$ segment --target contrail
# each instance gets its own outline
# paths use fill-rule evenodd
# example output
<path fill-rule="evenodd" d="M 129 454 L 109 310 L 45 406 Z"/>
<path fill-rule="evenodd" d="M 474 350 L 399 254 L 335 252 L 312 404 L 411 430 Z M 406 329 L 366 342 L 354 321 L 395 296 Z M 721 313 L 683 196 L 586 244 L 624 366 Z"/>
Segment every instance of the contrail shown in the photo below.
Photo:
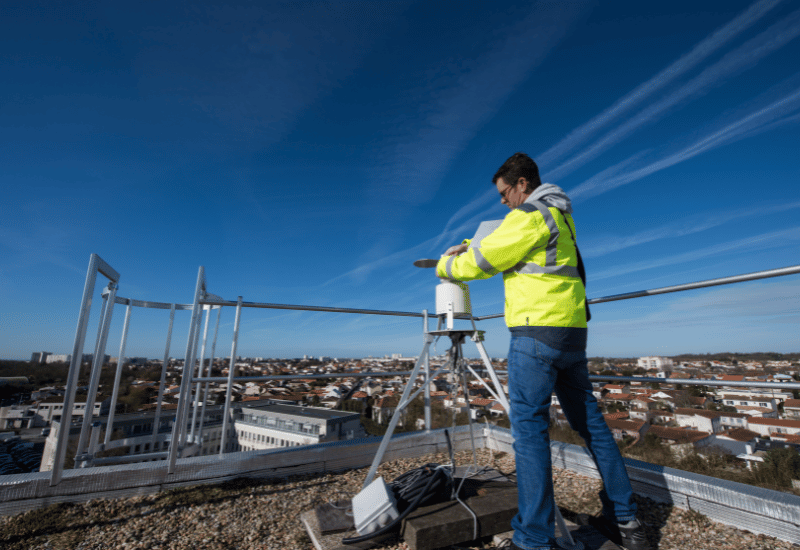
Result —
<path fill-rule="evenodd" d="M 761 0 L 756 2 L 734 19 L 699 43 L 688 53 L 673 63 L 647 82 L 639 86 L 604 112 L 570 133 L 566 138 L 547 151 L 537 156 L 537 161 L 541 167 L 545 167 L 556 159 L 564 155 L 580 143 L 586 140 L 590 135 L 631 109 L 651 95 L 697 65 L 721 47 L 754 24 L 783 0 Z M 483 207 L 493 199 L 494 190 L 490 189 L 486 193 L 475 199 L 457 211 L 447 222 L 435 246 L 440 245 L 444 236 L 458 219 L 470 212 Z M 552 174 L 546 174 L 547 179 L 552 180 Z"/>
<path fill-rule="evenodd" d="M 588 243 L 584 240 L 581 248 L 583 257 L 599 257 L 626 248 L 662 239 L 679 237 L 701 232 L 711 228 L 719 226 L 734 220 L 747 217 L 763 216 L 788 210 L 800 208 L 800 201 L 791 203 L 773 206 L 756 208 L 750 207 L 729 212 L 716 214 L 708 213 L 701 216 L 693 216 L 636 234 L 625 237 L 605 236 L 596 239 L 597 244 Z"/>
<path fill-rule="evenodd" d="M 421 123 L 408 124 L 402 131 L 404 135 L 388 149 L 388 162 L 380 170 L 385 174 L 374 191 L 377 200 L 383 203 L 387 192 L 403 203 L 415 204 L 428 201 L 437 191 L 448 168 L 484 124 L 498 111 L 508 98 L 549 55 L 552 50 L 562 41 L 589 6 L 589 1 L 564 3 L 538 2 L 525 18 L 517 21 L 503 33 L 504 38 L 476 60 L 474 68 L 460 75 L 450 87 L 432 93 L 433 100 L 421 106 L 421 110 L 429 113 Z"/>
<path fill-rule="evenodd" d="M 771 123 L 780 117 L 800 108 L 800 88 L 792 93 L 768 106 L 732 123 L 676 153 L 637 170 L 608 179 L 602 172 L 579 185 L 570 191 L 571 200 L 584 199 L 603 193 L 620 186 L 627 184 L 684 161 L 721 145 L 760 133 L 772 126 Z"/>
<path fill-rule="evenodd" d="M 619 266 L 590 274 L 589 278 L 592 282 L 603 279 L 617 277 L 639 271 L 699 260 L 705 260 L 713 256 L 735 251 L 741 254 L 745 249 L 756 250 L 764 250 L 787 245 L 787 241 L 791 240 L 800 242 L 800 226 L 789 229 L 766 233 L 755 236 L 719 244 L 693 251 L 649 261 L 645 261 Z"/>
<path fill-rule="evenodd" d="M 800 34 L 800 9 L 786 18 L 724 56 L 720 61 L 708 68 L 674 93 L 661 101 L 652 105 L 608 134 L 584 151 L 547 174 L 547 179 L 557 179 L 585 164 L 625 138 L 640 127 L 656 120 L 670 108 L 693 96 L 697 97 L 706 93 L 715 84 L 736 73 L 750 68 L 767 55 L 784 46 Z"/>
<path fill-rule="evenodd" d="M 691 157 L 716 147 L 734 137 L 759 129 L 762 124 L 766 124 L 759 119 L 770 118 L 769 122 L 781 115 L 792 111 L 800 107 L 800 88 L 794 92 L 768 106 L 753 113 L 709 136 L 694 145 L 686 154 Z"/>
<path fill-rule="evenodd" d="M 567 137 L 536 158 L 541 166 L 545 167 L 566 154 L 601 128 L 631 109 L 651 95 L 697 65 L 721 47 L 751 26 L 783 0 L 763 0 L 753 4 L 738 16 L 696 45 L 690 52 L 671 64 L 654 77 L 639 86 L 606 110 L 570 133 Z"/>
<path fill-rule="evenodd" d="M 443 240 L 454 224 L 456 220 L 481 207 L 491 199 L 497 193 L 496 188 L 493 186 L 489 188 L 477 198 L 471 201 L 454 213 L 448 221 L 437 239 L 434 243 L 433 248 L 440 246 Z"/>

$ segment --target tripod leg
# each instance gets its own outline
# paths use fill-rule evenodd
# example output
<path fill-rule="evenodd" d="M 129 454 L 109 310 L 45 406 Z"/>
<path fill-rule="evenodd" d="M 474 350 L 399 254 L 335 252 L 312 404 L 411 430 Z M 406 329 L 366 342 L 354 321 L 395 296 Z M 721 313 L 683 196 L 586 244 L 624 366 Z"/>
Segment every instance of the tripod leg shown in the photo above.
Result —
<path fill-rule="evenodd" d="M 477 458 L 475 446 L 475 439 L 473 429 L 473 421 L 471 413 L 471 408 L 469 402 L 469 391 L 466 373 L 462 371 L 461 375 L 463 388 L 464 388 L 465 400 L 466 407 L 468 418 L 468 422 L 473 459 L 473 464 L 477 471 Z"/>
<path fill-rule="evenodd" d="M 475 340 L 476 346 L 492 381 L 499 400 L 506 411 L 506 414 L 510 414 L 510 406 L 501 384 L 496 374 L 486 351 L 481 341 L 479 340 Z"/>
<path fill-rule="evenodd" d="M 426 339 L 424 347 L 409 378 L 397 408 L 394 413 L 371 466 L 362 488 L 366 488 L 373 480 L 378 467 L 380 464 L 396 427 L 402 414 L 402 410 L 407 406 L 406 400 L 411 392 L 414 383 L 428 355 L 430 346 L 433 340 L 433 335 L 426 335 Z"/>

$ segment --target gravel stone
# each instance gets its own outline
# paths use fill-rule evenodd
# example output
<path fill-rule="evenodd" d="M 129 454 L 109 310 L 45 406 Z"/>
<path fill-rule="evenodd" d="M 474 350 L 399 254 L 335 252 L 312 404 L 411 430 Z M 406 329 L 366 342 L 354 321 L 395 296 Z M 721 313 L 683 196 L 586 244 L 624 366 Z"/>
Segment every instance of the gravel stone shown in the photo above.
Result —
<path fill-rule="evenodd" d="M 12 550 L 108 550 L 113 549 L 184 550 L 309 550 L 314 548 L 300 519 L 301 513 L 327 502 L 354 496 L 365 479 L 368 467 L 341 473 L 274 481 L 242 480 L 215 486 L 199 486 L 126 499 L 102 499 L 59 508 L 61 519 L 34 527 L 37 511 L 0 518 L 0 548 Z M 797 545 L 712 522 L 701 514 L 637 497 L 640 515 L 655 550 L 765 550 L 797 548 Z M 597 495 L 601 482 L 566 470 L 554 470 L 554 485 L 557 503 L 566 519 L 571 519 L 579 513 L 596 514 L 602 509 Z M 389 481 L 409 470 L 429 462 L 448 463 L 450 457 L 440 454 L 383 463 L 377 473 Z M 515 471 L 514 456 L 481 448 L 478 452 L 478 467 L 491 466 L 512 478 Z M 408 550 L 406 543 L 396 540 L 374 550 Z M 455 454 L 457 465 L 471 464 L 471 450 Z M 491 543 L 489 539 L 453 548 L 478 550 Z"/>

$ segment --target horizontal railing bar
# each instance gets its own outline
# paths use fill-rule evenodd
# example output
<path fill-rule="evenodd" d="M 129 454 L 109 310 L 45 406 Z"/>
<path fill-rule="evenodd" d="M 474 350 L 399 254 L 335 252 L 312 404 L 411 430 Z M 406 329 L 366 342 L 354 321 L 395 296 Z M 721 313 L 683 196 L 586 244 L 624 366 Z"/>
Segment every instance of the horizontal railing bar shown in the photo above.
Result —
<path fill-rule="evenodd" d="M 646 377 L 640 377 L 634 376 L 630 377 L 607 375 L 589 375 L 590 381 L 629 382 L 694 385 L 719 386 L 796 390 L 800 390 L 800 382 L 771 382 L 710 380 Z M 252 381 L 273 381 L 303 379 L 349 378 L 409 376 L 412 371 L 397 371 L 395 372 L 342 373 L 319 374 L 254 376 L 235 377 L 234 380 L 243 382 Z M 192 380 L 194 382 L 227 382 L 228 377 L 199 377 Z M 496 370 L 496 374 L 507 374 L 507 370 Z M 486 369 L 476 368 L 477 372 L 485 372 Z M 442 373 L 449 373 L 449 370 Z"/>
<path fill-rule="evenodd" d="M 783 268 L 671 286 L 597 298 L 587 299 L 588 304 L 594 304 L 701 288 L 788 275 L 800 273 L 800 265 Z M 412 312 L 319 306 L 250 302 L 243 302 L 241 307 L 344 313 L 415 317 L 420 318 L 426 316 L 420 312 Z M 118 296 L 114 299 L 117 304 L 156 309 L 170 309 L 172 304 L 131 299 Z M 227 306 L 235 307 L 238 302 L 221 299 L 217 296 L 208 296 L 199 302 L 203 305 L 209 305 L 218 307 Z M 473 317 L 474 321 L 479 321 L 504 317 L 504 313 Z M 192 304 L 175 304 L 177 310 L 192 310 Z"/>
<path fill-rule="evenodd" d="M 800 265 L 758 272 L 714 279 L 648 290 L 610 296 L 587 300 L 591 304 L 600 303 L 627 299 L 694 289 L 768 278 L 800 273 Z"/>
<path fill-rule="evenodd" d="M 646 377 L 630 377 L 607 375 L 589 375 L 590 381 L 631 382 L 636 382 L 666 384 L 700 385 L 711 386 L 729 386 L 734 387 L 757 388 L 785 389 L 790 390 L 800 390 L 800 383 L 796 382 L 769 382 L 747 381 L 702 380 L 698 379 L 662 378 Z"/>
<path fill-rule="evenodd" d="M 92 466 L 96 466 L 131 463 L 138 462 L 144 462 L 150 460 L 165 460 L 168 456 L 168 451 L 163 451 L 161 452 L 153 452 L 149 453 L 125 455 L 105 457 L 95 458 L 91 460 Z"/>
<path fill-rule="evenodd" d="M 294 310 L 328 312 L 366 314 L 417 317 L 421 318 L 425 315 L 420 312 L 408 312 L 362 309 L 298 305 L 268 303 L 248 302 L 242 302 L 242 307 L 277 309 Z M 201 299 L 200 303 L 204 305 L 230 306 L 235 307 L 238 303 L 234 301 L 207 299 Z"/>
<path fill-rule="evenodd" d="M 240 381 L 272 381 L 302 379 L 348 378 L 382 377 L 405 376 L 409 376 L 413 371 L 397 371 L 395 372 L 380 372 L 358 373 L 339 373 L 306 375 L 284 375 L 254 376 L 234 377 L 233 380 Z M 228 377 L 200 377 L 192 379 L 192 382 L 228 382 Z M 448 373 L 451 371 L 442 371 L 442 373 Z"/>
<path fill-rule="evenodd" d="M 93 255 L 96 260 L 97 270 L 102 274 L 115 283 L 119 281 L 120 277 L 119 273 L 110 266 L 110 265 L 97 255 Z"/>
<path fill-rule="evenodd" d="M 595 304 L 661 294 L 681 291 L 736 283 L 741 282 L 776 277 L 800 273 L 800 265 L 781 268 L 702 281 L 652 289 L 597 298 L 588 299 L 586 303 Z M 503 313 L 484 316 L 474 317 L 474 320 L 478 321 L 496 318 L 505 317 Z"/>
<path fill-rule="evenodd" d="M 135 307 L 139 307 L 157 309 L 162 309 L 171 310 L 172 304 L 157 302 L 138 300 L 116 296 L 115 301 L 116 304 L 125 305 L 130 305 Z M 175 310 L 191 310 L 193 306 L 190 304 L 175 304 Z"/>

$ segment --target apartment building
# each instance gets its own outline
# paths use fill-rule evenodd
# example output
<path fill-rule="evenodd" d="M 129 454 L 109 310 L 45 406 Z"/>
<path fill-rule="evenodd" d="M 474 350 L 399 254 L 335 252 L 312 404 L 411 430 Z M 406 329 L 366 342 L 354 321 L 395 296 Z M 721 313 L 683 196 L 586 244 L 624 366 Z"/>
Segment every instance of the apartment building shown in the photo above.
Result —
<path fill-rule="evenodd" d="M 226 452 L 266 450 L 357 438 L 366 436 L 357 413 L 283 404 L 269 399 L 244 403 L 235 403 L 225 445 Z M 99 445 L 96 450 L 101 454 L 105 451 L 124 452 L 125 456 L 136 455 L 168 450 L 176 414 L 176 406 L 162 408 L 158 429 L 154 435 L 155 413 L 151 411 L 125 415 L 116 415 L 114 423 L 114 436 L 108 445 Z M 223 440 L 222 433 L 224 405 L 206 406 L 202 431 L 198 423 L 193 431 L 188 425 L 190 435 L 184 456 L 209 455 L 219 453 Z M 51 469 L 58 429 L 53 429 L 46 442 L 42 463 L 42 470 Z M 104 432 L 107 417 L 99 417 L 93 425 L 99 432 Z M 76 425 L 72 425 L 69 438 L 77 440 L 80 428 Z"/>
<path fill-rule="evenodd" d="M 763 437 L 771 436 L 774 434 L 791 435 L 800 434 L 800 420 L 796 420 L 772 418 L 750 418 L 748 421 L 748 429 L 757 433 Z"/>

